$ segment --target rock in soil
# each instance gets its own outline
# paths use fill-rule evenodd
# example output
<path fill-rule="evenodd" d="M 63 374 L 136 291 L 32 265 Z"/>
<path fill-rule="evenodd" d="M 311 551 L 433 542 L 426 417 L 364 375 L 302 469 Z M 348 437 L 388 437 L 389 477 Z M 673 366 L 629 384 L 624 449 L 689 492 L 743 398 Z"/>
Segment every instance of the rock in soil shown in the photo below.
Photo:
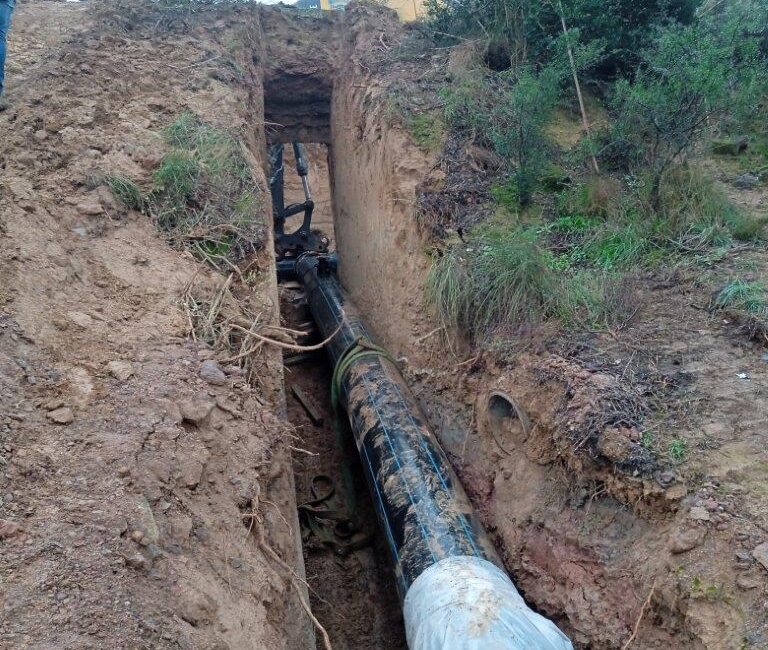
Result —
<path fill-rule="evenodd" d="M 754 174 L 748 172 L 738 176 L 733 180 L 733 184 L 737 189 L 750 190 L 757 188 L 760 182 L 759 177 Z"/>
<path fill-rule="evenodd" d="M 47 413 L 47 418 L 56 424 L 67 425 L 74 421 L 74 414 L 71 408 L 67 407 L 61 407 Z"/>
<path fill-rule="evenodd" d="M 66 404 L 62 399 L 58 398 L 54 398 L 43 404 L 43 408 L 48 411 L 53 411 L 62 407 Z"/>
<path fill-rule="evenodd" d="M 216 361 L 210 359 L 203 361 L 200 369 L 199 374 L 202 379 L 208 383 L 214 385 L 225 385 L 227 381 L 226 375 Z"/>
<path fill-rule="evenodd" d="M 206 419 L 214 407 L 214 403 L 207 400 L 199 399 L 182 400 L 178 405 L 183 420 L 194 424 L 198 425 Z"/>
<path fill-rule="evenodd" d="M 753 549 L 752 555 L 764 568 L 768 570 L 768 542 L 764 542 Z"/>
<path fill-rule="evenodd" d="M 21 533 L 21 527 L 17 523 L 4 519 L 0 519 L 0 540 L 9 539 Z"/>
<path fill-rule="evenodd" d="M 749 576 L 741 575 L 736 578 L 736 585 L 741 589 L 747 591 L 754 589 L 758 587 L 762 584 L 762 581 L 756 578 Z"/>
<path fill-rule="evenodd" d="M 707 509 L 701 506 L 696 506 L 691 508 L 689 515 L 690 519 L 697 521 L 710 521 L 711 517 Z"/>
<path fill-rule="evenodd" d="M 120 381 L 125 381 L 135 374 L 133 366 L 130 361 L 116 360 L 108 363 L 107 368 L 108 372 L 116 379 Z"/>
<path fill-rule="evenodd" d="M 706 536 L 706 529 L 702 528 L 695 528 L 685 531 L 679 531 L 673 535 L 670 541 L 670 551 L 674 554 L 678 554 L 687 552 L 696 548 L 702 544 Z"/>

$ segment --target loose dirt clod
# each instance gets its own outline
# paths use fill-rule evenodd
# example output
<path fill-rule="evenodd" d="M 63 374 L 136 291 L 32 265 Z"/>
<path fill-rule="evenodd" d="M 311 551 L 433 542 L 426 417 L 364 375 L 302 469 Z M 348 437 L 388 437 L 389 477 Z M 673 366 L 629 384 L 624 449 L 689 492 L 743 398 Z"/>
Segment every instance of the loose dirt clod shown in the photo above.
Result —
<path fill-rule="evenodd" d="M 47 413 L 47 418 L 52 422 L 56 424 L 65 425 L 72 423 L 74 420 L 74 414 L 72 409 L 68 407 L 61 407 L 63 408 L 58 408 Z"/>
<path fill-rule="evenodd" d="M 112 361 L 107 364 L 107 369 L 112 376 L 120 381 L 127 381 L 134 373 L 133 364 L 127 361 L 115 360 L 117 361 Z"/>

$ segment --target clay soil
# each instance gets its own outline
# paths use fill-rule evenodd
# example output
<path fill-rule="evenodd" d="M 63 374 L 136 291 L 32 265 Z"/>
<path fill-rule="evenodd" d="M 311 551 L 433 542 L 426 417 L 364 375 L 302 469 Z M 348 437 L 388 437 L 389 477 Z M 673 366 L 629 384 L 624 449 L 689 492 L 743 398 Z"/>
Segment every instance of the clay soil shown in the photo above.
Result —
<path fill-rule="evenodd" d="M 339 451 L 332 438 L 328 370 L 320 356 L 286 374 L 278 350 L 265 345 L 245 372 L 227 353 L 195 341 L 183 303 L 191 288 L 210 292 L 226 278 L 163 237 L 147 216 L 121 207 L 103 184 L 104 173 L 121 173 L 147 186 L 165 150 L 161 131 L 185 110 L 242 136 L 255 183 L 263 190 L 257 217 L 269 231 L 262 87 L 303 92 L 312 108 L 294 116 L 313 146 L 313 173 L 318 179 L 330 172 L 330 193 L 317 195 L 323 222 L 333 221 L 343 283 L 379 339 L 399 361 L 520 590 L 531 605 L 557 622 L 580 649 L 651 648 L 729 649 L 768 648 L 768 512 L 766 432 L 768 373 L 765 346 L 732 318 L 709 310 L 710 295 L 735 275 L 764 279 L 768 262 L 764 249 L 742 250 L 674 272 L 634 277 L 626 291 L 633 304 L 620 328 L 565 337 L 546 331 L 480 350 L 445 334 L 422 299 L 436 225 L 420 222 L 420 196 L 475 217 L 483 200 L 483 152 L 448 146 L 443 155 L 418 149 L 397 110 L 406 101 L 430 111 L 419 89 L 441 75 L 448 81 L 447 53 L 411 49 L 403 27 L 386 11 L 362 4 L 319 18 L 282 9 L 219 8 L 194 15 L 169 14 L 144 4 L 27 0 L 15 11 L 8 64 L 10 110 L 0 116 L 0 648 L 314 648 L 316 640 L 300 599 L 307 599 L 337 648 L 403 648 L 401 621 L 384 551 L 378 541 L 337 562 L 329 551 L 300 544 L 296 502 L 308 499 L 313 475 L 339 476 Z M 270 323 L 279 324 L 279 300 L 268 238 L 254 262 L 256 280 L 238 286 L 237 296 Z M 489 402 L 498 392 L 512 399 L 529 416 L 531 428 L 491 416 Z M 312 423 L 285 387 L 302 386 L 324 415 L 322 427 Z M 765 189 L 732 194 L 748 210 L 765 211 Z M 216 359 L 226 374 L 212 381 L 201 369 Z"/>
<path fill-rule="evenodd" d="M 147 182 L 164 151 L 160 131 L 185 110 L 228 128 L 240 128 L 247 118 L 249 89 L 234 82 L 226 39 L 243 39 L 243 31 L 219 25 L 220 42 L 202 32 L 174 30 L 128 6 L 77 4 L 32 0 L 18 5 L 11 34 L 7 82 L 12 106 L 0 119 L 0 648 L 306 648 L 312 640 L 294 589 L 302 567 L 291 522 L 295 515 L 293 480 L 285 440 L 280 360 L 271 349 L 256 361 L 258 381 L 248 382 L 239 368 L 231 366 L 225 379 L 211 384 L 199 376 L 201 365 L 214 351 L 193 341 L 181 300 L 191 280 L 214 287 L 220 280 L 187 254 L 171 248 L 145 216 L 124 210 L 98 180 L 104 173 L 119 173 Z M 274 291 L 267 271 L 263 295 Z M 262 171 L 254 160 L 254 177 L 263 184 Z M 267 299 L 265 319 L 277 318 Z"/>

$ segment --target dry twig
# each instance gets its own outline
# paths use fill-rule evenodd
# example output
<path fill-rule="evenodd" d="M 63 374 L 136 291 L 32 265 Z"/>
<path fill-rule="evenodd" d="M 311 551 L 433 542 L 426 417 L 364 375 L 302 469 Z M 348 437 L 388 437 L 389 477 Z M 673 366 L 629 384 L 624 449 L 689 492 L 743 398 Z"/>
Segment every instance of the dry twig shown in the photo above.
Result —
<path fill-rule="evenodd" d="M 654 593 L 656 584 L 655 579 L 648 594 L 648 595 L 642 605 L 637 619 L 634 626 L 633 631 L 627 642 L 623 645 L 622 650 L 628 650 L 634 641 L 638 633 L 638 631 L 646 609 L 650 603 Z"/>

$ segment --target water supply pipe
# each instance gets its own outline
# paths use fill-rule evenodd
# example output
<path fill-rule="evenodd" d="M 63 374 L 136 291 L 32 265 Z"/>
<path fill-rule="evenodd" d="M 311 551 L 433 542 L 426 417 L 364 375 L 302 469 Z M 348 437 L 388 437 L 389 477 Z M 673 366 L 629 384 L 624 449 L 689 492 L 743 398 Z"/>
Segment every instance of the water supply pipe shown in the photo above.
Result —
<path fill-rule="evenodd" d="M 571 642 L 553 623 L 528 607 L 509 578 L 445 454 L 393 360 L 380 348 L 374 345 L 360 315 L 339 284 L 333 261 L 325 254 L 305 253 L 296 259 L 296 276 L 303 286 L 311 312 L 324 338 L 333 335 L 326 349 L 335 368 L 334 378 L 340 404 L 346 410 L 378 517 L 394 562 L 399 592 L 402 600 L 408 645 L 411 650 L 572 650 Z"/>

